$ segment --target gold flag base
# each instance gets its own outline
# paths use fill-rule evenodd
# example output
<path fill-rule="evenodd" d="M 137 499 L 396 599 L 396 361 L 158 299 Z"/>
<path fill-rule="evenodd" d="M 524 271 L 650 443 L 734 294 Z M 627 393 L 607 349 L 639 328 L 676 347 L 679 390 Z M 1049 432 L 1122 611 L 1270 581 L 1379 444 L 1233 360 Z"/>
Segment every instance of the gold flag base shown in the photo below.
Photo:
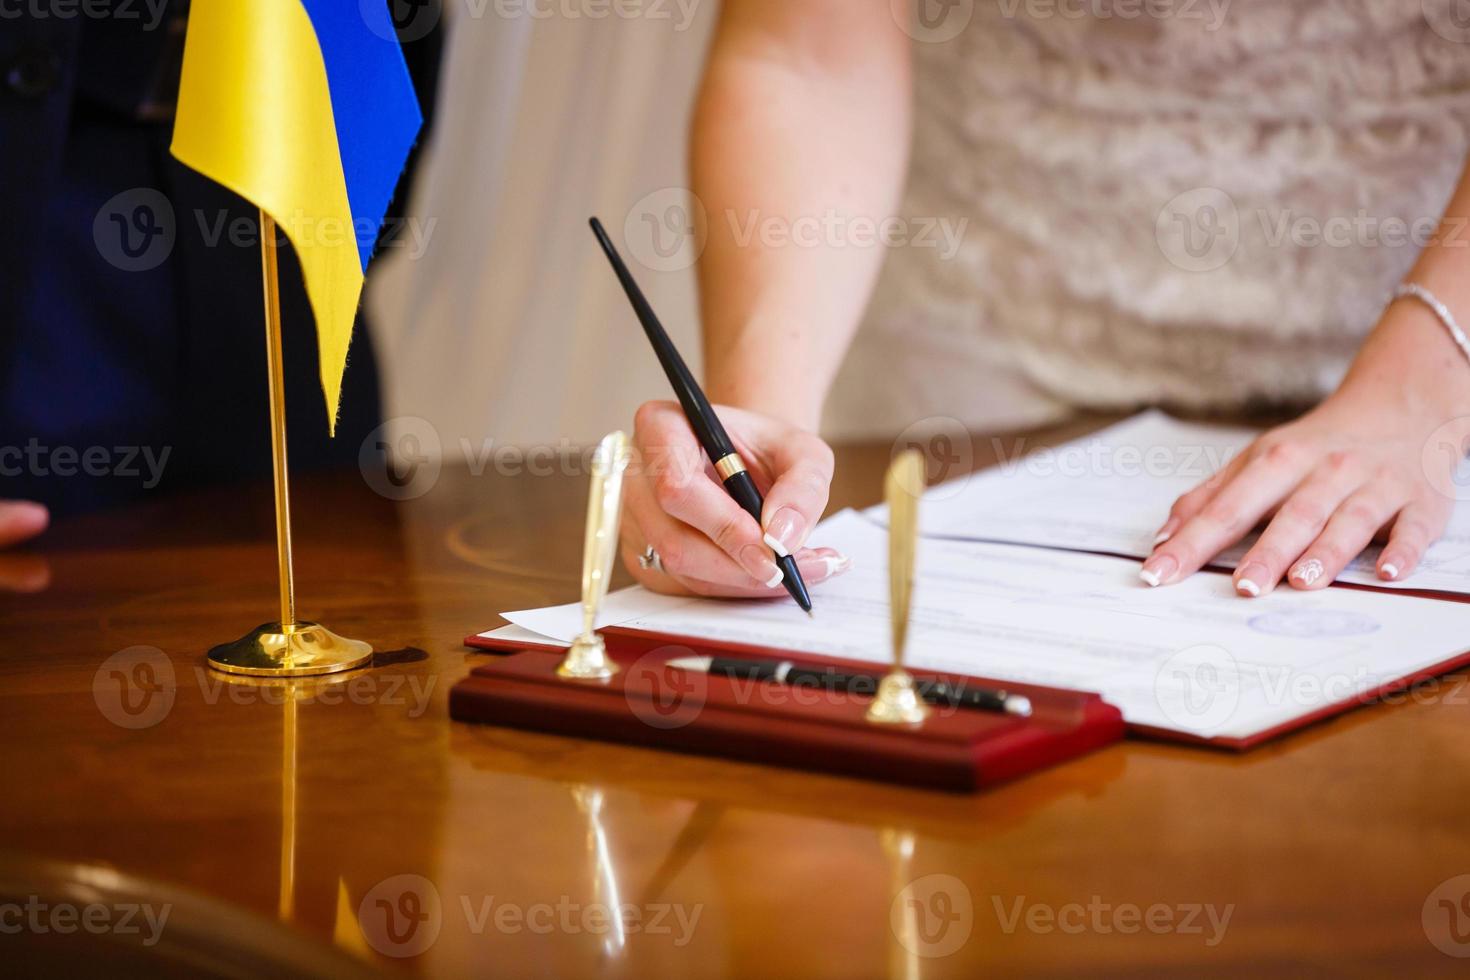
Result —
<path fill-rule="evenodd" d="M 368 643 L 339 636 L 319 624 L 308 622 L 300 622 L 287 628 L 276 622 L 263 624 L 236 641 L 216 646 L 208 652 L 209 667 L 226 673 L 264 677 L 294 677 L 327 674 L 349 670 L 368 664 L 374 651 Z"/>

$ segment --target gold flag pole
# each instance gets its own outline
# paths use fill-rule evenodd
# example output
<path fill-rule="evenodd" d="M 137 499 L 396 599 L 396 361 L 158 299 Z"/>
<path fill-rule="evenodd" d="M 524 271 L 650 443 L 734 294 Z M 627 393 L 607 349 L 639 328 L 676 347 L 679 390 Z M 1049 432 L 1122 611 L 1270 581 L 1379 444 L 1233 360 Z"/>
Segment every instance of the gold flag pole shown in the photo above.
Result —
<path fill-rule="evenodd" d="M 267 370 L 270 399 L 270 414 L 281 618 L 280 623 L 288 630 L 296 625 L 289 500 L 282 347 L 276 231 L 273 219 L 262 209 L 260 213 L 261 250 L 267 342 Z"/>
<path fill-rule="evenodd" d="M 296 620 L 288 485 L 283 366 L 275 221 L 261 208 L 260 213 L 261 244 L 274 483 L 280 601 L 280 621 L 263 624 L 236 641 L 212 648 L 207 656 L 210 666 L 225 673 L 282 677 L 327 674 L 359 667 L 372 659 L 371 645 L 336 635 L 319 624 Z"/>

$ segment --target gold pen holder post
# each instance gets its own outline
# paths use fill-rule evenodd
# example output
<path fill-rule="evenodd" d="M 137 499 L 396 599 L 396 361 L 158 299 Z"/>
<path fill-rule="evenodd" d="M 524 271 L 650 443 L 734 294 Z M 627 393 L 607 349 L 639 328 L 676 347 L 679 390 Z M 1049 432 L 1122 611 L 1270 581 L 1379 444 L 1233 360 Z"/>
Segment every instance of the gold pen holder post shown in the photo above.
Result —
<path fill-rule="evenodd" d="M 285 424 L 285 406 L 275 221 L 262 210 L 260 221 L 272 445 L 280 600 L 280 621 L 263 624 L 235 641 L 213 647 L 206 658 L 212 668 L 226 673 L 255 676 L 290 677 L 326 674 L 352 669 L 371 662 L 373 650 L 368 643 L 339 636 L 319 624 L 297 620 L 295 610 Z"/>
<path fill-rule="evenodd" d="M 602 440 L 593 457 L 591 486 L 587 510 L 581 583 L 582 593 L 583 628 L 556 671 L 559 676 L 566 679 L 602 682 L 613 676 L 620 668 L 608 657 L 602 637 L 594 631 L 596 617 L 607 591 L 618 542 L 618 531 L 623 480 L 630 456 L 627 438 L 622 431 L 614 431 Z"/>
<path fill-rule="evenodd" d="M 890 725 L 921 725 L 928 715 L 929 708 L 920 695 L 913 677 L 902 668 L 909 620 L 917 543 L 918 503 L 925 486 L 925 457 L 917 450 L 909 449 L 894 459 L 885 478 L 885 495 L 889 510 L 889 563 L 891 635 L 893 666 L 880 683 L 877 693 L 866 714 L 868 722 Z"/>

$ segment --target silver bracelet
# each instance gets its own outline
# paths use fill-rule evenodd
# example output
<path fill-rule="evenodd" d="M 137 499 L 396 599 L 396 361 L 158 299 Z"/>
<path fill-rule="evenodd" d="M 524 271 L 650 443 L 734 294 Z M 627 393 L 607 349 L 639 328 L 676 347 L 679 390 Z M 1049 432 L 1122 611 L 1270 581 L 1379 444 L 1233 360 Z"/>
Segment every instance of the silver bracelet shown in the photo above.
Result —
<path fill-rule="evenodd" d="M 1470 361 L 1470 340 L 1461 328 L 1449 308 L 1427 289 L 1416 283 L 1408 282 L 1400 284 L 1395 290 L 1391 302 L 1406 297 L 1412 297 L 1420 301 L 1430 309 L 1449 333 L 1466 358 Z"/>

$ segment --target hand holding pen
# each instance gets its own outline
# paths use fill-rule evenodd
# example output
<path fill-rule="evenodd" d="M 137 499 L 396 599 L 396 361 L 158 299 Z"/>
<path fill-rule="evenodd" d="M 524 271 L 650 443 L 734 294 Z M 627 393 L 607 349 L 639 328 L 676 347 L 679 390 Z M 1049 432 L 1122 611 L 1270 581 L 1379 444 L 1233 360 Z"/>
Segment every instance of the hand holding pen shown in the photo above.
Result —
<path fill-rule="evenodd" d="M 635 463 L 629 473 L 622 536 L 623 557 L 638 582 L 658 592 L 743 597 L 780 596 L 788 578 L 776 564 L 783 551 L 793 561 L 797 580 L 811 586 L 847 569 L 848 560 L 831 548 L 810 549 L 802 547 L 825 507 L 832 470 L 832 452 L 817 436 L 774 418 L 733 408 L 720 407 L 717 422 L 765 503 L 755 507 L 759 521 L 734 498 L 679 402 L 653 401 L 642 406 L 635 417 Z"/>

